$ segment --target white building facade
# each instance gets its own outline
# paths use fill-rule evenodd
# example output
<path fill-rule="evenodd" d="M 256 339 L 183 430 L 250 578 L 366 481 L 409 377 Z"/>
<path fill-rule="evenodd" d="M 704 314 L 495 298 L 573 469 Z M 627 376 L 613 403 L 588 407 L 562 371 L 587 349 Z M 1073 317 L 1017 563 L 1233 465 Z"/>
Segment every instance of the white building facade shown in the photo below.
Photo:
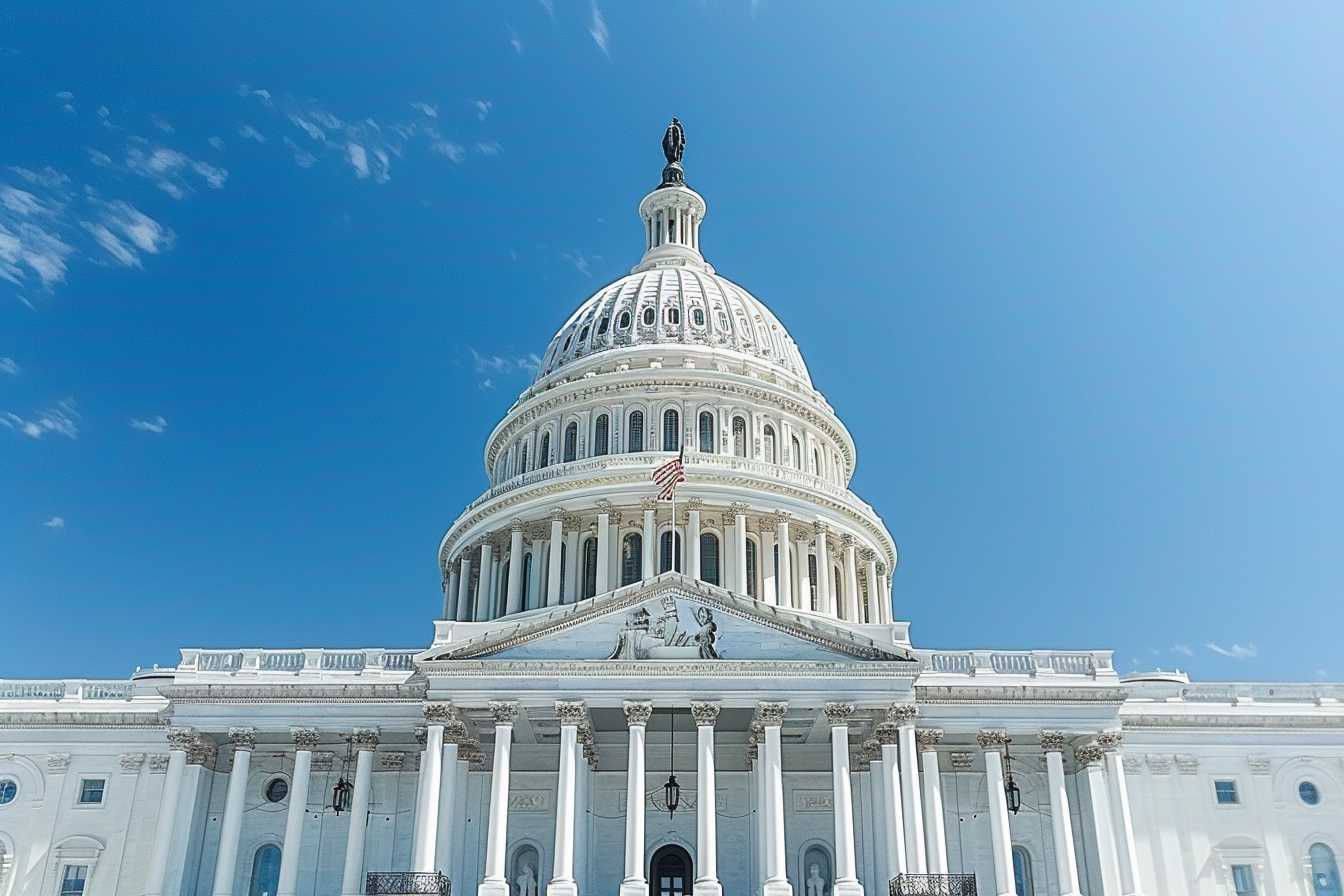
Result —
<path fill-rule="evenodd" d="M 0 896 L 320 896 L 420 892 L 518 896 L 989 894 L 1121 896 L 1344 896 L 1344 685 L 1197 684 L 1176 673 L 1120 679 L 1107 651 L 918 649 L 891 598 L 897 547 L 878 513 L 849 489 L 857 452 L 848 431 L 813 383 L 796 343 L 763 303 L 713 270 L 700 251 L 706 202 L 683 180 L 680 125 L 669 127 L 663 182 L 638 205 L 645 253 L 631 273 L 596 292 L 566 322 L 547 348 L 537 375 L 488 438 L 484 459 L 490 487 L 451 524 L 438 549 L 445 601 L 430 645 L 395 649 L 182 649 L 179 665 L 118 680 L 0 680 Z M 653 470 L 680 455 L 687 475 L 672 504 L 654 500 Z"/>

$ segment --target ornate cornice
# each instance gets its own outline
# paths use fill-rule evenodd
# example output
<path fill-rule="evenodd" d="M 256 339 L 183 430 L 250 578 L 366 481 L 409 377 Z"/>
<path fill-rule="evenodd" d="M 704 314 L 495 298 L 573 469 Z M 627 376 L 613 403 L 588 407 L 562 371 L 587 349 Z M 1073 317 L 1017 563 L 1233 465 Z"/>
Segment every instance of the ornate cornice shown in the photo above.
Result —
<path fill-rule="evenodd" d="M 1118 683 L 1115 687 L 1088 685 L 1033 684 L 1008 687 L 1001 685 L 969 684 L 948 686 L 915 685 L 915 693 L 918 704 L 943 705 L 993 705 L 1012 704 L 1031 705 L 1054 704 L 1110 704 L 1117 707 L 1125 702 L 1126 692 Z"/>
<path fill-rule="evenodd" d="M 161 693 L 177 704 L 275 704 L 294 703 L 349 704 L 353 703 L 374 704 L 401 704 L 422 702 L 425 698 L 426 686 L 423 680 L 394 684 L 277 683 L 273 684 L 235 683 L 170 685 L 161 688 Z"/>
<path fill-rule="evenodd" d="M 881 743 L 875 738 L 869 738 L 864 740 L 861 746 L 864 757 L 869 763 L 874 762 L 881 761 L 882 757 Z"/>
<path fill-rule="evenodd" d="M 67 751 L 48 754 L 46 764 L 48 772 L 55 774 L 63 774 L 67 772 L 71 761 L 71 754 Z"/>

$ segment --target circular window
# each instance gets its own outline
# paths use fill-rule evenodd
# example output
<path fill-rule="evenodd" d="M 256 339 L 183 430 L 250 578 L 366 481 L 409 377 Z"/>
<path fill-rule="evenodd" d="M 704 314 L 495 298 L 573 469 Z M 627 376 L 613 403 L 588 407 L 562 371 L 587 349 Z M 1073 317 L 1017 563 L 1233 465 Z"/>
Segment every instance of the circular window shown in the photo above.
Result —
<path fill-rule="evenodd" d="M 1303 803 L 1309 806 L 1314 806 L 1319 804 L 1320 800 L 1320 794 L 1316 785 L 1310 781 L 1302 781 L 1298 787 L 1298 794 Z"/>
<path fill-rule="evenodd" d="M 289 786 L 286 780 L 282 778 L 275 778 L 269 782 L 265 790 L 265 796 L 268 801 L 274 803 L 279 803 L 285 800 L 289 791 Z"/>
<path fill-rule="evenodd" d="M 6 805 L 12 802 L 17 797 L 18 786 L 16 781 L 10 778 L 0 779 L 0 805 Z"/>

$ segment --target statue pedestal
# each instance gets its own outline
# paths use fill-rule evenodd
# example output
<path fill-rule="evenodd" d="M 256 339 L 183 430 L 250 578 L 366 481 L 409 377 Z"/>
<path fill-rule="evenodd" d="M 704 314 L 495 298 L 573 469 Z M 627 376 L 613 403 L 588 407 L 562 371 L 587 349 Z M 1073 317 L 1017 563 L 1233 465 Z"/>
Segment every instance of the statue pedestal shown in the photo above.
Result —
<path fill-rule="evenodd" d="M 679 162 L 669 162 L 663 170 L 661 187 L 674 186 L 685 186 L 685 181 L 683 168 Z"/>

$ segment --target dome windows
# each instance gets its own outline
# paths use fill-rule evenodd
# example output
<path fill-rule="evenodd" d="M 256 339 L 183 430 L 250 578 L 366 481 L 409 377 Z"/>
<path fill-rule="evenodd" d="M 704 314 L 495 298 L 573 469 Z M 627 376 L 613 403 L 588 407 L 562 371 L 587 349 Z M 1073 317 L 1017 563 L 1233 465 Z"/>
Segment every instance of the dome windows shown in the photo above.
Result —
<path fill-rule="evenodd" d="M 664 412 L 663 419 L 663 451 L 677 451 L 680 443 L 679 432 L 679 413 L 673 409 L 669 409 Z"/>
<path fill-rule="evenodd" d="M 610 321 L 610 315 L 604 315 L 601 319 L 598 326 L 597 333 L 598 336 L 605 335 L 609 327 Z"/>
<path fill-rule="evenodd" d="M 642 411 L 637 410 L 630 413 L 627 430 L 627 451 L 633 453 L 645 451 L 644 424 L 644 415 Z"/>
<path fill-rule="evenodd" d="M 284 801 L 289 793 L 289 784 L 283 777 L 275 777 L 267 785 L 264 792 L 265 797 L 268 802 L 275 803 L 280 803 Z"/>
<path fill-rule="evenodd" d="M 577 423 L 571 422 L 566 428 L 564 432 L 563 451 L 563 462 L 574 462 L 577 458 Z"/>
<path fill-rule="evenodd" d="M 694 308 L 692 311 L 692 323 L 698 327 L 704 327 L 705 323 L 705 318 L 703 310 L 699 308 Z"/>
<path fill-rule="evenodd" d="M 631 322 L 631 316 L 629 311 L 622 311 L 618 318 L 617 327 L 618 331 L 624 331 L 629 329 Z"/>
<path fill-rule="evenodd" d="M 666 313 L 666 323 L 671 326 L 675 326 L 680 324 L 680 309 L 674 306 L 668 306 Z"/>
<path fill-rule="evenodd" d="M 609 454 L 609 417 L 606 413 L 598 415 L 595 422 L 593 456 L 599 456 Z"/>
<path fill-rule="evenodd" d="M 747 457 L 746 442 L 746 423 L 744 418 L 740 416 L 735 416 L 732 422 L 732 431 L 733 451 L 736 456 L 741 457 Z"/>
<path fill-rule="evenodd" d="M 653 326 L 656 321 L 656 310 L 651 306 L 646 306 L 642 314 L 642 321 L 644 326 Z"/>
<path fill-rule="evenodd" d="M 768 463 L 777 463 L 777 450 L 775 430 L 771 425 L 766 424 L 763 431 L 764 445 L 764 460 Z"/>
<path fill-rule="evenodd" d="M 549 465 L 550 461 L 550 434 L 545 432 L 542 436 L 537 459 L 539 469 Z"/>
<path fill-rule="evenodd" d="M 582 343 L 586 341 L 588 337 L 589 331 L 589 326 L 585 325 L 580 332 L 579 337 L 579 342 Z"/>
<path fill-rule="evenodd" d="M 714 418 L 712 412 L 705 411 L 700 414 L 698 419 L 699 451 L 703 453 L 714 453 Z"/>
<path fill-rule="evenodd" d="M 1312 781 L 1302 781 L 1298 786 L 1298 794 L 1301 801 L 1308 806 L 1315 806 L 1319 804 L 1321 800 L 1319 789 Z"/>

